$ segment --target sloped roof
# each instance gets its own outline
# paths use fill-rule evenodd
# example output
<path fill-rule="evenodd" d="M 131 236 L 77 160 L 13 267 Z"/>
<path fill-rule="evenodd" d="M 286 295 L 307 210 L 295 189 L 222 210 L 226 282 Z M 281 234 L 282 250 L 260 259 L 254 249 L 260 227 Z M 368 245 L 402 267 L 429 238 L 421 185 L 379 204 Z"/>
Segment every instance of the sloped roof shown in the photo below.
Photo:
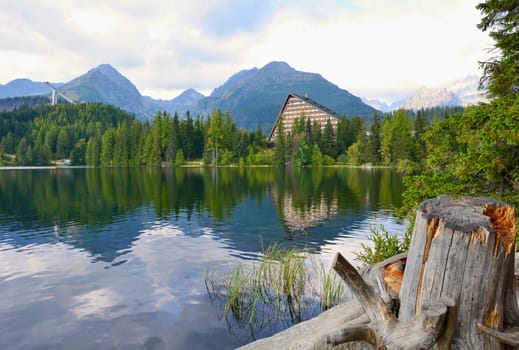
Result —
<path fill-rule="evenodd" d="M 306 96 L 303 97 L 297 94 L 293 93 L 289 93 L 286 98 L 285 101 L 282 106 L 269 135 L 267 139 L 267 140 L 271 140 L 272 137 L 279 119 L 282 114 L 282 113 L 286 106 L 290 97 L 295 97 L 300 99 L 306 102 L 338 119 L 341 117 L 339 114 L 324 106 Z"/>

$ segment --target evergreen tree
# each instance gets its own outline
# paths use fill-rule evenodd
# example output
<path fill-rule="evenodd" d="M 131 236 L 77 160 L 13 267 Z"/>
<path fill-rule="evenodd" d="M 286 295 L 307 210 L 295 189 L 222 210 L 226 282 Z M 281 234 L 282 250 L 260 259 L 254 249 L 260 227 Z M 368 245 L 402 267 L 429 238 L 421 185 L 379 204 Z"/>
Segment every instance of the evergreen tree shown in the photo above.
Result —
<path fill-rule="evenodd" d="M 426 150 L 425 146 L 425 142 L 422 136 L 424 132 L 427 125 L 427 120 L 425 117 L 424 112 L 425 111 L 421 110 L 417 112 L 416 117 L 414 123 L 413 147 L 412 158 L 414 161 L 419 162 L 425 157 Z"/>
<path fill-rule="evenodd" d="M 101 147 L 100 162 L 101 166 L 107 167 L 112 165 L 113 155 L 113 149 L 115 140 L 114 135 L 114 130 L 109 128 L 103 135 L 101 141 Z"/>
<path fill-rule="evenodd" d="M 321 125 L 318 121 L 314 121 L 312 125 L 312 140 L 311 144 L 316 144 L 319 146 L 321 145 L 322 139 L 322 130 Z"/>
<path fill-rule="evenodd" d="M 19 143 L 17 147 L 16 154 L 16 161 L 18 165 L 29 165 L 30 158 L 29 158 L 27 142 L 25 138 L 22 138 Z"/>
<path fill-rule="evenodd" d="M 367 154 L 366 157 L 366 162 L 374 164 L 381 164 L 380 149 L 381 145 L 380 140 L 381 126 L 379 116 L 375 114 L 373 121 L 370 126 L 368 138 L 368 143 L 366 149 Z"/>
<path fill-rule="evenodd" d="M 273 166 L 279 167 L 283 167 L 286 165 L 288 158 L 287 150 L 288 148 L 288 143 L 283 124 L 283 116 L 280 116 L 277 122 L 276 129 L 276 136 L 274 144 Z"/>
<path fill-rule="evenodd" d="M 69 157 L 71 166 L 72 165 L 85 165 L 86 161 L 85 158 L 86 148 L 87 144 L 85 139 L 80 139 L 74 146 L 74 147 L 71 152 Z"/>
<path fill-rule="evenodd" d="M 155 117 L 152 124 L 151 129 L 151 134 L 149 140 L 148 150 L 147 157 L 147 165 L 154 166 L 160 166 L 162 159 L 163 154 L 162 149 L 162 134 L 163 136 L 162 127 L 162 114 L 158 113 Z"/>
<path fill-rule="evenodd" d="M 168 163 L 173 163 L 176 157 L 176 153 L 179 148 L 180 128 L 179 118 L 177 113 L 175 112 L 172 120 L 169 124 L 168 140 L 166 146 L 166 159 Z"/>
<path fill-rule="evenodd" d="M 99 136 L 95 135 L 88 140 L 87 145 L 85 157 L 85 161 L 87 166 L 99 166 L 100 164 L 100 141 Z"/>
<path fill-rule="evenodd" d="M 312 143 L 312 124 L 310 118 L 308 118 L 306 119 L 305 132 L 305 142 L 308 146 L 309 145 Z"/>
<path fill-rule="evenodd" d="M 495 40 L 495 48 L 499 50 L 499 55 L 489 61 L 479 63 L 483 70 L 483 75 L 481 81 L 483 87 L 488 86 L 488 91 L 492 97 L 498 97 L 513 98 L 519 95 L 519 2 L 515 0 L 488 0 L 477 5 L 483 17 L 477 27 L 483 31 L 489 31 L 489 35 Z"/>
<path fill-rule="evenodd" d="M 337 150 L 339 154 L 344 154 L 349 147 L 353 144 L 354 140 L 351 135 L 352 135 L 351 128 L 351 122 L 346 116 L 342 116 L 338 122 L 336 134 Z"/>
<path fill-rule="evenodd" d="M 391 155 L 392 163 L 395 164 L 400 160 L 410 159 L 413 145 L 412 142 L 412 131 L 413 127 L 411 119 L 402 111 L 397 111 L 393 118 L 391 132 L 392 132 L 391 139 Z"/>
<path fill-rule="evenodd" d="M 182 123 L 182 148 L 186 159 L 190 160 L 194 152 L 195 148 L 195 133 L 193 119 L 189 111 L 186 114 L 186 119 Z"/>
<path fill-rule="evenodd" d="M 336 158 L 337 154 L 337 148 L 336 139 L 333 126 L 329 118 L 326 123 L 322 141 L 322 145 L 321 150 L 324 155 L 327 155 L 333 158 Z"/>
<path fill-rule="evenodd" d="M 218 165 L 219 152 L 224 136 L 223 130 L 224 128 L 222 115 L 220 109 L 215 109 L 211 115 L 209 123 L 207 145 L 208 149 L 211 153 L 211 160 L 214 165 Z"/>
<path fill-rule="evenodd" d="M 175 167 L 180 167 L 184 165 L 185 163 L 185 158 L 182 149 L 180 149 L 176 152 L 175 159 L 174 163 Z"/>
<path fill-rule="evenodd" d="M 66 128 L 63 128 L 59 131 L 57 139 L 56 154 L 57 158 L 58 158 L 62 159 L 67 157 L 70 151 L 70 138 L 68 132 Z"/>

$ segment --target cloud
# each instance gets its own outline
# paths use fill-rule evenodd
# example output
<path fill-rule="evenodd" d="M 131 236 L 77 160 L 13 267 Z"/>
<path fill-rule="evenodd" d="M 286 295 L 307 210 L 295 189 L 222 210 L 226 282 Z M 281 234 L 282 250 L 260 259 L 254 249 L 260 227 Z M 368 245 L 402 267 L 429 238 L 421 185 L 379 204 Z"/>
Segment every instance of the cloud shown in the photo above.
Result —
<path fill-rule="evenodd" d="M 422 85 L 434 86 L 477 72 L 477 61 L 484 59 L 484 48 L 491 46 L 490 38 L 476 28 L 480 15 L 475 8 L 477 0 L 432 1 L 331 0 L 317 4 L 308 0 L 280 2 L 276 1 L 246 2 L 235 0 L 219 0 L 208 3 L 201 0 L 163 2 L 158 0 L 141 1 L 133 0 L 42 0 L 37 2 L 21 0 L 3 5 L 0 14 L 4 29 L 0 33 L 0 63 L 4 67 L 0 75 L 0 82 L 6 82 L 15 78 L 26 77 L 36 80 L 67 81 L 102 63 L 110 63 L 130 79 L 143 93 L 170 99 L 172 94 L 191 87 L 207 92 L 224 83 L 229 76 L 239 70 L 262 66 L 273 60 L 284 60 L 297 69 L 318 73 L 339 86 L 366 97 L 384 97 L 376 94 L 404 92 Z"/>

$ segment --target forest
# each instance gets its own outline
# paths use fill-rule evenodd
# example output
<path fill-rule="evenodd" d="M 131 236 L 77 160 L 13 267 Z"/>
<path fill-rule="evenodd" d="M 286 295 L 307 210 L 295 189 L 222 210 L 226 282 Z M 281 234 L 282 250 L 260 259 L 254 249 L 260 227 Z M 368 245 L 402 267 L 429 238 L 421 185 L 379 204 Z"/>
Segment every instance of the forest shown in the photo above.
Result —
<path fill-rule="evenodd" d="M 237 165 L 312 166 L 343 164 L 395 165 L 404 161 L 416 162 L 423 154 L 423 143 L 420 137 L 431 120 L 440 120 L 451 114 L 463 111 L 458 107 L 448 107 L 412 112 L 404 110 L 382 116 L 375 115 L 370 123 L 360 117 L 341 117 L 336 130 L 328 123 L 323 129 L 319 123 L 312 123 L 303 115 L 290 131 L 272 145 L 267 145 L 265 132 L 258 127 L 254 132 L 238 128 L 229 113 L 217 109 L 208 117 L 198 116 L 194 118 L 188 113 L 180 118 L 178 114 L 158 113 L 151 122 L 141 122 L 129 114 L 113 106 L 96 103 L 70 104 L 63 103 L 56 106 L 43 106 L 0 113 L 0 156 L 4 165 L 48 165 L 60 160 L 69 159 L 71 165 L 130 167 L 149 166 L 179 166 L 193 160 L 208 165 Z"/>

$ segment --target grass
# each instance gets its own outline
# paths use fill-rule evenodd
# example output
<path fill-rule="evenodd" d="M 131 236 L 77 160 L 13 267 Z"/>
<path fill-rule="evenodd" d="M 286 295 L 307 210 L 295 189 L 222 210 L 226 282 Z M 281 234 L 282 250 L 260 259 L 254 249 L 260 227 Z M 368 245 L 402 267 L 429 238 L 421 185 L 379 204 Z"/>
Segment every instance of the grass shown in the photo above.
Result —
<path fill-rule="evenodd" d="M 205 281 L 208 293 L 213 302 L 222 305 L 223 314 L 229 325 L 230 331 L 235 324 L 240 328 L 248 327 L 253 338 L 256 332 L 269 326 L 280 329 L 313 317 L 350 298 L 347 287 L 334 271 L 326 269 L 321 261 L 308 251 L 294 248 L 287 249 L 279 245 L 275 244 L 265 249 L 260 259 L 248 265 L 240 264 L 227 271 L 222 271 L 213 266 L 206 269 Z M 410 230 L 401 241 L 396 235 L 392 235 L 381 225 L 378 229 L 370 226 L 371 234 L 368 238 L 374 246 L 362 244 L 362 251 L 356 254 L 356 259 L 366 264 L 374 264 L 407 250 L 410 237 Z"/>
<path fill-rule="evenodd" d="M 286 249 L 278 245 L 271 245 L 264 251 L 261 259 L 247 266 L 240 264 L 234 267 L 231 271 L 223 272 L 214 267 L 207 267 L 205 281 L 208 293 L 214 303 L 220 303 L 223 307 L 223 315 L 230 325 L 236 324 L 241 328 L 249 328 L 253 337 L 256 332 L 269 326 L 275 328 L 286 327 L 310 318 L 343 301 L 348 297 L 346 286 L 334 272 L 327 271 L 321 262 L 317 260 L 316 256 L 305 250 L 299 250 L 294 248 Z"/>

